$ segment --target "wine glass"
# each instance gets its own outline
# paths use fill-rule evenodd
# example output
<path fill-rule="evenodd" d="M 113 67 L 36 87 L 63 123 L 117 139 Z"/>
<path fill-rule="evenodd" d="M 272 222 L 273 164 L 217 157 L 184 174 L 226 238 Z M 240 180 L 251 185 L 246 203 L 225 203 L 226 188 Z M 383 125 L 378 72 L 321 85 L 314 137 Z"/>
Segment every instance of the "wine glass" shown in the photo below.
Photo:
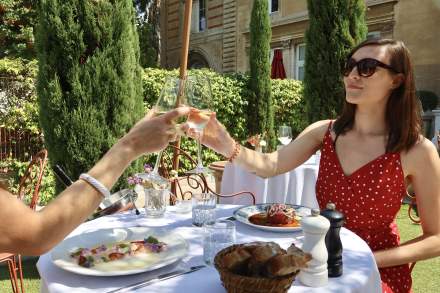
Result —
<path fill-rule="evenodd" d="M 186 83 L 187 90 L 186 93 L 186 102 L 188 106 L 192 107 L 188 116 L 187 121 L 190 130 L 194 132 L 197 142 L 197 165 L 194 169 L 187 172 L 187 173 L 198 174 L 203 174 L 210 173 L 209 169 L 203 166 L 201 151 L 201 138 L 204 129 L 213 113 L 211 110 L 212 95 L 210 82 L 208 78 L 204 76 L 188 76 Z"/>
<path fill-rule="evenodd" d="M 181 80 L 177 78 L 171 77 L 167 77 L 158 99 L 154 107 L 153 108 L 157 115 L 161 115 L 175 108 L 177 103 L 177 99 L 179 91 Z M 158 152 L 155 164 L 153 170 L 149 173 L 151 177 L 161 177 L 158 172 L 158 170 L 163 151 L 163 150 Z"/>
<path fill-rule="evenodd" d="M 282 145 L 286 145 L 290 143 L 292 139 L 292 133 L 291 128 L 290 126 L 282 125 L 283 126 L 279 126 L 278 133 L 278 139 L 281 143 Z"/>
<path fill-rule="evenodd" d="M 150 217 L 158 217 L 164 214 L 166 207 L 166 195 L 168 194 L 169 184 L 168 180 L 161 176 L 158 171 L 163 151 L 162 150 L 158 152 L 154 167 L 151 172 L 142 173 L 137 175 L 142 184 L 145 197 L 145 207 L 146 215 Z M 154 107 L 155 113 L 157 115 L 161 115 L 173 109 L 180 104 L 178 101 L 179 91 L 184 90 L 185 89 L 184 84 L 180 79 L 172 77 L 168 77 L 165 82 L 158 99 Z"/>

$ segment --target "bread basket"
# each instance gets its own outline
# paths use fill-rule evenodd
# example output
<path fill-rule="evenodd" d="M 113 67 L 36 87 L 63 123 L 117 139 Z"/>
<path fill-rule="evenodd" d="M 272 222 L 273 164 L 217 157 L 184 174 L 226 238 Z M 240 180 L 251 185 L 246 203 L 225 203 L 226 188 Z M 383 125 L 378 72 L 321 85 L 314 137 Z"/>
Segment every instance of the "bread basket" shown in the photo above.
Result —
<path fill-rule="evenodd" d="M 228 293 L 257 293 L 261 292 L 282 293 L 287 292 L 291 286 L 296 276 L 299 271 L 282 277 L 273 278 L 257 277 L 252 277 L 236 274 L 222 267 L 221 262 L 222 257 L 242 245 L 243 244 L 238 244 L 227 247 L 218 252 L 214 259 L 214 263 L 215 267 L 219 273 L 223 285 Z"/>

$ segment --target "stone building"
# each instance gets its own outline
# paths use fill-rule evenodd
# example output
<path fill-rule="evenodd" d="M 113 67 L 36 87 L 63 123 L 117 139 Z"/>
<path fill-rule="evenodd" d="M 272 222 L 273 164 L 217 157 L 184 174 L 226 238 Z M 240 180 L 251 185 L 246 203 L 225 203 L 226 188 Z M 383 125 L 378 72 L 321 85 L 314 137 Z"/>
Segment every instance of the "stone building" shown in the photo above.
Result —
<path fill-rule="evenodd" d="M 411 50 L 415 67 L 418 88 L 433 91 L 440 95 L 440 34 L 437 28 L 440 24 L 440 0 L 366 0 L 367 8 L 367 22 L 370 35 L 403 40 Z M 252 6 L 253 0 L 193 0 L 193 7 L 189 61 L 189 67 L 209 67 L 219 72 L 231 72 L 235 71 L 244 72 L 249 69 L 248 58 L 250 13 Z M 302 79 L 302 68 L 304 64 L 304 33 L 308 24 L 307 0 L 268 0 L 272 24 L 272 36 L 271 49 L 282 49 L 284 64 L 288 78 Z M 180 0 L 166 0 L 162 6 L 161 16 L 163 49 L 161 58 L 163 67 L 174 68 L 179 66 L 181 35 L 183 17 L 184 1 Z"/>
<path fill-rule="evenodd" d="M 433 91 L 440 97 L 440 33 L 438 29 L 440 22 L 440 0 L 366 0 L 369 35 L 382 37 L 399 39 L 405 42 L 412 54 L 416 77 L 417 89 Z M 219 72 L 245 72 L 249 70 L 248 54 L 249 50 L 249 23 L 253 0 L 193 0 L 193 7 L 189 59 L 188 66 L 193 68 L 208 67 Z M 305 44 L 304 43 L 304 34 L 308 24 L 307 0 L 268 0 L 272 26 L 271 53 L 276 49 L 281 49 L 286 73 L 288 78 L 299 79 L 303 78 Z M 162 66 L 168 68 L 177 68 L 179 64 L 184 4 L 184 0 L 166 0 L 162 6 L 161 16 L 162 38 Z"/>

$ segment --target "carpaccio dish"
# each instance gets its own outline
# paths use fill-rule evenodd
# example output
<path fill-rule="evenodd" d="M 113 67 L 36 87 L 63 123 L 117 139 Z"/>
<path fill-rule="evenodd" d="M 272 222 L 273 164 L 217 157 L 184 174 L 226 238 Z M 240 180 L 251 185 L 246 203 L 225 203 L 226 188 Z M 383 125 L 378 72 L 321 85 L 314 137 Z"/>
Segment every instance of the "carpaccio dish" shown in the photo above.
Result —
<path fill-rule="evenodd" d="M 106 263 L 121 259 L 138 255 L 157 254 L 167 250 L 167 244 L 158 240 L 158 239 L 150 235 L 143 240 L 131 241 L 122 241 L 109 244 L 104 244 L 91 248 L 79 248 L 74 250 L 70 255 L 71 258 L 75 259 L 78 265 L 83 267 L 90 268 L 101 263 Z"/>

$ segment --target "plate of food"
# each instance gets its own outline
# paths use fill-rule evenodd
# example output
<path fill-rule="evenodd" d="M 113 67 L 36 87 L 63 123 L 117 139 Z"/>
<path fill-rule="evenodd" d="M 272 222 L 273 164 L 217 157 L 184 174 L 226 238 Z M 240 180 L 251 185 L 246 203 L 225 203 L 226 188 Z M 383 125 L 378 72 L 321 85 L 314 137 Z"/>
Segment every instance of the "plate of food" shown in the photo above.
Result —
<path fill-rule="evenodd" d="M 101 229 L 85 232 L 66 239 L 53 249 L 51 253 L 51 260 L 57 266 L 63 269 L 77 274 L 97 276 L 113 276 L 134 274 L 158 269 L 173 263 L 187 255 L 188 251 L 188 243 L 180 235 L 175 232 L 145 227 L 130 227 L 126 228 L 115 228 Z"/>
<path fill-rule="evenodd" d="M 234 217 L 239 221 L 250 226 L 263 230 L 274 232 L 292 232 L 301 230 L 300 222 L 303 216 L 310 215 L 311 209 L 303 206 L 287 204 L 271 203 L 264 204 L 260 204 L 242 207 L 234 211 Z"/>

